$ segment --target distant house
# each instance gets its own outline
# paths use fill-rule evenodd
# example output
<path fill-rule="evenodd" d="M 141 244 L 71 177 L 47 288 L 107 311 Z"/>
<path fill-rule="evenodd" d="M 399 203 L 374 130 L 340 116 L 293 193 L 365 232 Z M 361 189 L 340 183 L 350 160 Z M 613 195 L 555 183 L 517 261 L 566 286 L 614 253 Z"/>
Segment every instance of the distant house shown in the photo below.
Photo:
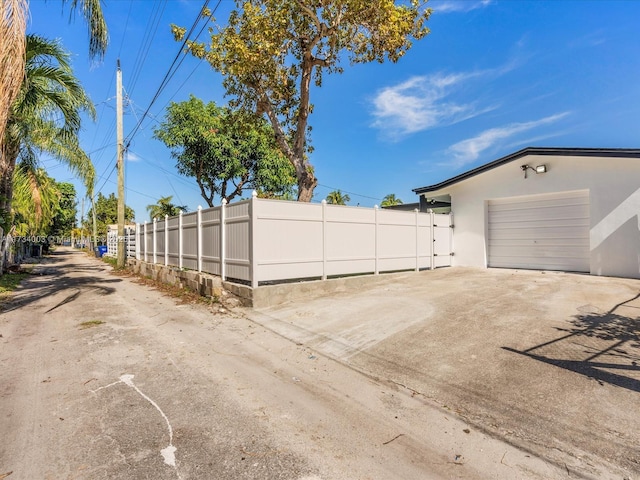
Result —
<path fill-rule="evenodd" d="M 434 185 L 413 189 L 420 197 L 420 206 L 450 204 L 455 228 L 453 238 L 454 250 L 453 265 L 464 266 L 497 267 L 585 272 L 600 275 L 640 278 L 640 149 L 544 148 L 526 148 Z"/>

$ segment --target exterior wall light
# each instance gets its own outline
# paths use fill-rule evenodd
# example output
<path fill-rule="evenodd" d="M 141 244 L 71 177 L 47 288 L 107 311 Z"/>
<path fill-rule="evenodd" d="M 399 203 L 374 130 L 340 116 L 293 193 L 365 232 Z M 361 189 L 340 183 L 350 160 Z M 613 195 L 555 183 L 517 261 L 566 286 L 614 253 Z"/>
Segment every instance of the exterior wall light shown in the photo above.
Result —
<path fill-rule="evenodd" d="M 547 165 L 545 164 L 539 165 L 534 168 L 527 164 L 523 165 L 521 165 L 521 169 L 524 173 L 524 177 L 526 180 L 527 176 L 527 171 L 530 170 L 534 171 L 537 174 L 546 173 L 547 171 Z"/>

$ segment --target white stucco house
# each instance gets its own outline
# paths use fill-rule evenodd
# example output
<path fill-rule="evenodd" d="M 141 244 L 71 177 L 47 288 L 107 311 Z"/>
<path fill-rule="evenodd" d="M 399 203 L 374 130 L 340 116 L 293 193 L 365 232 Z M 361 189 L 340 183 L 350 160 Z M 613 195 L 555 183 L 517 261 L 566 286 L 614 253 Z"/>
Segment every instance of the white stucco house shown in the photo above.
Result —
<path fill-rule="evenodd" d="M 420 206 L 436 205 L 440 208 L 450 202 L 454 226 L 453 242 L 454 248 L 453 265 L 464 266 L 497 267 L 584 272 L 599 275 L 640 278 L 640 149 L 548 148 L 526 148 L 434 185 L 413 189 L 420 197 Z"/>

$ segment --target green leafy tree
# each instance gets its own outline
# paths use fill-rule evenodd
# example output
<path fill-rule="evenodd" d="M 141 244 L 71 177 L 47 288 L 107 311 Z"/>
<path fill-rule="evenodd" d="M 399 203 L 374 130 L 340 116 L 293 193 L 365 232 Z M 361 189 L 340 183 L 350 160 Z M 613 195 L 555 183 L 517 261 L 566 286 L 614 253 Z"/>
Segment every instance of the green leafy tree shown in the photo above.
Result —
<path fill-rule="evenodd" d="M 203 197 L 209 206 L 213 206 L 216 195 L 228 202 L 246 190 L 259 190 L 267 194 L 282 195 L 290 191 L 295 183 L 295 173 L 273 139 L 273 134 L 268 124 L 258 116 L 217 106 L 214 102 L 205 103 L 192 95 L 188 101 L 170 104 L 163 122 L 154 130 L 154 135 L 170 149 L 172 157 L 177 160 L 177 170 L 183 175 L 195 178 Z"/>
<path fill-rule="evenodd" d="M 394 63 L 410 49 L 413 39 L 421 39 L 429 32 L 426 23 L 430 14 L 423 0 L 412 0 L 398 4 L 393 0 L 236 0 L 236 9 L 232 11 L 226 26 L 211 30 L 210 43 L 187 42 L 190 52 L 197 57 L 206 59 L 222 76 L 226 93 L 233 98 L 231 105 L 266 116 L 271 124 L 280 148 L 295 169 L 297 180 L 299 201 L 311 201 L 317 180 L 307 156 L 308 150 L 309 116 L 312 111 L 311 96 L 312 80 L 318 88 L 322 83 L 323 73 L 342 73 L 341 58 L 346 55 L 351 63 L 384 62 L 386 58 Z M 187 29 L 171 25 L 176 40 L 182 40 Z"/>
<path fill-rule="evenodd" d="M 80 147 L 78 135 L 81 125 L 81 114 L 87 113 L 93 116 L 95 112 L 93 105 L 71 70 L 69 55 L 57 42 L 33 35 L 28 35 L 26 41 L 26 57 L 25 78 L 18 95 L 11 108 L 3 138 L 0 145 L 0 225 L 6 229 L 11 222 L 11 203 L 13 192 L 13 175 L 16 164 L 20 163 L 25 171 L 37 172 L 40 153 L 46 153 L 64 163 L 77 175 L 82 178 L 89 193 L 93 188 L 95 172 L 91 160 Z"/>
<path fill-rule="evenodd" d="M 94 204 L 96 213 L 96 222 L 98 235 L 105 236 L 109 225 L 117 224 L 117 198 L 114 193 L 109 194 L 107 198 L 99 192 L 97 198 Z M 125 222 L 132 222 L 135 216 L 134 210 L 128 206 L 125 206 Z M 92 231 L 93 208 L 88 211 L 87 218 L 84 225 L 87 231 Z"/>
<path fill-rule="evenodd" d="M 155 218 L 162 219 L 166 216 L 170 216 L 170 217 L 178 215 L 181 211 L 186 213 L 188 209 L 186 206 L 179 206 L 172 203 L 171 204 L 172 196 L 168 196 L 164 197 L 161 197 L 156 204 L 147 205 L 146 209 L 149 212 L 151 220 Z"/>
<path fill-rule="evenodd" d="M 17 166 L 13 173 L 14 194 L 13 209 L 15 233 L 19 235 L 28 236 L 36 235 L 41 236 L 49 235 L 53 219 L 60 206 L 61 194 L 58 185 L 54 179 L 48 176 L 45 170 L 41 168 L 33 168 L 31 164 L 23 163 Z"/>
<path fill-rule="evenodd" d="M 73 184 L 65 182 L 57 182 L 57 187 L 60 193 L 60 198 L 58 207 L 54 214 L 51 225 L 49 234 L 58 238 L 71 236 L 73 230 L 76 226 L 77 208 L 76 190 Z"/>
<path fill-rule="evenodd" d="M 327 195 L 326 200 L 328 204 L 341 205 L 345 205 L 351 200 L 349 194 L 343 194 L 340 190 L 336 190 L 331 192 Z"/>
<path fill-rule="evenodd" d="M 383 199 L 381 203 L 381 207 L 386 207 L 391 206 L 402 205 L 403 203 L 402 199 L 397 198 L 395 194 L 387 194 Z"/>

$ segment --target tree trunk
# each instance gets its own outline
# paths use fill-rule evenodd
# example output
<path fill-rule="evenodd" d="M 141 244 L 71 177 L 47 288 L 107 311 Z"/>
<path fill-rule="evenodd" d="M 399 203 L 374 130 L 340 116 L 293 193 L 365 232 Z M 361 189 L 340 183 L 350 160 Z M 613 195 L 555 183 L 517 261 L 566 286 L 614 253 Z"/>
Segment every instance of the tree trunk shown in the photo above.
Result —
<path fill-rule="evenodd" d="M 6 257 L 5 253 L 10 245 L 8 236 L 11 231 L 12 216 L 11 213 L 11 203 L 13 188 L 13 173 L 15 166 L 15 156 L 10 155 L 5 145 L 0 144 L 0 230 L 2 230 L 2 238 L 0 238 L 0 275 L 3 274 L 6 268 L 5 261 Z"/>
<path fill-rule="evenodd" d="M 10 156 L 0 146 L 0 225 L 6 232 L 9 231 L 11 224 L 11 203 L 13 188 L 13 181 L 12 179 L 15 166 L 15 160 L 11 161 Z"/>
<path fill-rule="evenodd" d="M 26 22 L 28 10 L 28 2 L 24 0 L 0 0 L 0 143 L 2 143 L 11 107 L 18 93 L 24 77 L 25 63 L 25 44 Z"/>
<path fill-rule="evenodd" d="M 312 199 L 314 190 L 318 183 L 318 181 L 312 171 L 307 164 L 304 169 L 298 170 L 297 174 L 298 180 L 298 202 L 310 202 Z"/>

